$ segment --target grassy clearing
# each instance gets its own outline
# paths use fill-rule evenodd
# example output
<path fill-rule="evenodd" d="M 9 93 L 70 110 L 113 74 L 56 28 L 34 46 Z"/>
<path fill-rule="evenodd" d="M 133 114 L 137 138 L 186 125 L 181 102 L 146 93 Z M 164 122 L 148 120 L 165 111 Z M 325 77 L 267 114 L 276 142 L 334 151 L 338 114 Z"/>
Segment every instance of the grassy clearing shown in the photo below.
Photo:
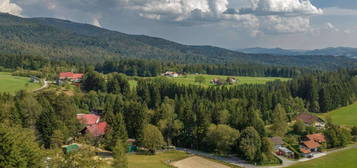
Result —
<path fill-rule="evenodd" d="M 357 102 L 353 104 L 330 112 L 325 114 L 322 114 L 321 117 L 327 118 L 325 117 L 330 117 L 334 123 L 340 125 L 357 126 Z"/>
<path fill-rule="evenodd" d="M 175 161 L 183 159 L 189 156 L 187 153 L 178 151 L 171 151 L 169 152 L 159 153 L 155 155 L 128 155 L 128 162 L 129 168 L 173 168 L 164 163 L 170 160 L 171 161 Z"/>
<path fill-rule="evenodd" d="M 211 75 L 204 75 L 199 74 L 197 75 L 188 75 L 176 78 L 169 78 L 172 80 L 176 81 L 177 83 L 184 84 L 200 85 L 207 86 L 214 86 L 210 81 L 216 78 L 220 79 L 225 80 L 229 77 L 233 77 L 237 79 L 239 81 L 235 84 L 264 84 L 271 81 L 277 80 L 286 81 L 290 80 L 290 78 L 286 78 L 268 77 L 255 77 L 235 76 L 231 76 Z M 195 82 L 195 79 L 197 76 L 201 76 L 205 78 L 205 81 L 201 84 L 197 82 Z"/>
<path fill-rule="evenodd" d="M 287 81 L 291 79 L 289 78 L 269 77 L 256 77 L 236 76 L 229 76 L 215 75 L 195 74 L 188 74 L 190 75 L 179 76 L 181 77 L 173 78 L 168 77 L 166 78 L 168 79 L 179 84 L 190 85 L 199 85 L 207 87 L 212 86 L 216 86 L 210 82 L 214 79 L 216 78 L 220 79 L 224 81 L 229 77 L 237 78 L 238 82 L 229 86 L 231 86 L 243 84 L 266 84 L 267 82 L 276 81 L 274 80 Z M 133 79 L 132 79 L 128 81 L 131 87 L 132 88 L 136 88 L 138 82 Z M 195 81 L 196 76 L 201 76 L 205 79 L 203 83 L 199 83 Z M 165 78 L 167 77 L 162 77 L 161 76 L 157 77 L 135 77 L 138 78 L 150 79 L 157 78 Z"/>
<path fill-rule="evenodd" d="M 287 168 L 355 168 L 357 163 L 357 150 L 356 148 L 354 149 L 350 149 L 330 154 L 324 157 L 309 161 L 300 163 L 289 167 Z"/>
<path fill-rule="evenodd" d="M 3 92 L 14 93 L 18 91 L 23 89 L 28 90 L 34 90 L 37 88 L 41 87 L 40 84 L 31 83 L 30 80 L 30 78 L 24 77 L 12 76 L 11 73 L 4 72 L 0 72 L 0 92 Z"/>

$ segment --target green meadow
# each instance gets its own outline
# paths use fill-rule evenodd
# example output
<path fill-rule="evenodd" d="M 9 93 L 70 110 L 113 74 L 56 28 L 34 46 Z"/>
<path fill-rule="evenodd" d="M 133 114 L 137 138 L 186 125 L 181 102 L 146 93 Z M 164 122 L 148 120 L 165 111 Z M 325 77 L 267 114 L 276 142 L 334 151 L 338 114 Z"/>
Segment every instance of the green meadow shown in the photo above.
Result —
<path fill-rule="evenodd" d="M 187 75 L 176 78 L 169 78 L 174 81 L 181 84 L 185 84 L 209 86 L 213 86 L 215 85 L 211 83 L 211 80 L 216 79 L 220 79 L 223 81 L 225 81 L 228 77 L 232 77 L 237 79 L 237 82 L 233 85 L 244 84 L 264 84 L 268 82 L 275 81 L 275 80 L 286 81 L 291 80 L 288 78 L 268 77 L 256 77 L 236 76 L 228 76 L 214 75 L 210 75 L 196 74 L 198 75 L 190 74 L 192 75 Z M 203 83 L 199 83 L 195 81 L 195 80 L 197 76 L 200 76 L 204 78 L 205 79 Z"/>
<path fill-rule="evenodd" d="M 14 93 L 18 91 L 23 89 L 28 90 L 35 90 L 35 89 L 40 87 L 40 84 L 31 83 L 30 78 L 26 77 L 12 76 L 11 73 L 5 72 L 0 72 L 0 92 L 3 92 Z"/>
<path fill-rule="evenodd" d="M 357 126 L 357 103 L 354 103 L 354 104 L 344 107 L 338 109 L 321 115 L 321 117 L 325 118 L 330 117 L 334 123 L 340 125 Z"/>
<path fill-rule="evenodd" d="M 271 82 L 277 80 L 283 81 L 287 81 L 291 79 L 289 78 L 269 77 L 257 77 L 237 76 L 228 76 L 216 75 L 196 74 L 191 74 L 187 75 L 184 75 L 176 78 L 166 77 L 158 76 L 160 77 L 139 77 L 131 78 L 131 80 L 129 80 L 129 83 L 132 88 L 134 88 L 137 86 L 137 82 L 134 80 L 140 78 L 148 79 L 161 78 L 165 78 L 171 81 L 175 82 L 179 84 L 190 85 L 197 85 L 207 87 L 212 86 L 216 86 L 210 82 L 214 79 L 219 79 L 222 81 L 226 81 L 227 78 L 230 77 L 237 79 L 237 82 L 234 84 L 228 86 L 231 86 L 245 84 L 266 84 L 267 82 Z M 196 81 L 196 77 L 199 77 L 203 77 L 204 81 L 200 83 Z"/>
<path fill-rule="evenodd" d="M 356 168 L 357 166 L 357 150 L 355 147 L 354 149 L 350 149 L 330 154 L 326 156 L 309 161 L 300 163 L 289 167 L 287 168 Z"/>
<path fill-rule="evenodd" d="M 178 151 L 171 151 L 169 152 L 159 153 L 155 155 L 138 155 L 132 154 L 134 155 L 128 155 L 128 167 L 131 168 L 170 168 L 172 167 L 164 163 L 167 161 L 177 161 L 185 158 L 189 156 L 187 153 Z"/>

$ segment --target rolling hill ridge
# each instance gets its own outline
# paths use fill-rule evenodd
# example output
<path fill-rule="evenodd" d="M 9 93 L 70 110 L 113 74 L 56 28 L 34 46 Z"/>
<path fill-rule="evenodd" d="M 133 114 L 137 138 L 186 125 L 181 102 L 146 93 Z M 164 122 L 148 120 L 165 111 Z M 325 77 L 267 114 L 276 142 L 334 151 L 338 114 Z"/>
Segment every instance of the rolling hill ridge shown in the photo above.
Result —
<path fill-rule="evenodd" d="M 328 69 L 340 67 L 347 67 L 357 65 L 357 60 L 351 59 L 346 57 L 324 56 L 298 56 L 288 57 L 280 55 L 266 54 L 247 54 L 217 47 L 207 46 L 196 46 L 184 45 L 160 38 L 152 37 L 141 35 L 131 35 L 101 28 L 86 24 L 77 23 L 69 21 L 51 18 L 23 18 L 7 14 L 0 14 L 0 54 L 34 55 L 46 57 L 53 60 L 62 60 L 85 63 L 100 63 L 106 60 L 128 58 L 153 59 L 163 61 L 182 63 L 199 63 L 220 64 L 229 63 L 246 64 L 250 63 L 257 64 L 316 68 L 323 69 Z"/>

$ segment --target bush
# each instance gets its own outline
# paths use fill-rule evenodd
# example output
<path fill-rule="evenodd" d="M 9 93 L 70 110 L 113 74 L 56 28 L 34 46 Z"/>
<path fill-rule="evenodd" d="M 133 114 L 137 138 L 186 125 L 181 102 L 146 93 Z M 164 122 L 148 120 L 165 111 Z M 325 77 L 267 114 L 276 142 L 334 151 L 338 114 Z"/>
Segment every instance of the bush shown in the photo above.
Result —
<path fill-rule="evenodd" d="M 357 136 L 353 136 L 352 140 L 353 142 L 357 142 Z"/>
<path fill-rule="evenodd" d="M 293 152 L 294 152 L 295 158 L 293 159 L 300 159 L 301 155 L 301 154 L 299 150 L 299 145 L 292 145 L 288 144 L 287 147 L 287 148 Z"/>
<path fill-rule="evenodd" d="M 206 137 L 206 142 L 210 149 L 212 151 L 216 152 L 220 154 L 225 154 L 231 151 L 232 146 L 233 146 L 235 141 L 239 138 L 239 131 L 226 125 L 211 125 L 208 129 L 208 131 Z"/>
<path fill-rule="evenodd" d="M 164 143 L 164 139 L 159 129 L 156 127 L 152 125 L 148 125 L 144 128 L 143 133 L 141 143 L 142 146 L 148 149 L 151 154 L 155 154 L 156 152 L 156 150 L 161 149 Z"/>

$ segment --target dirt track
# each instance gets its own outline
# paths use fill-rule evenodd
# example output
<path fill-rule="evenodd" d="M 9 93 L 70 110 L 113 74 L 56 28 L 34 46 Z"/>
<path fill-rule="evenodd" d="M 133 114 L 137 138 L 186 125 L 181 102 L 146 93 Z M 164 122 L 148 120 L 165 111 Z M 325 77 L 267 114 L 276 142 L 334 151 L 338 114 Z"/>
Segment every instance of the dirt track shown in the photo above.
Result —
<path fill-rule="evenodd" d="M 215 162 L 212 161 L 198 156 L 193 156 L 188 158 L 172 163 L 172 165 L 178 168 L 229 168 L 229 167 L 219 163 Z"/>

